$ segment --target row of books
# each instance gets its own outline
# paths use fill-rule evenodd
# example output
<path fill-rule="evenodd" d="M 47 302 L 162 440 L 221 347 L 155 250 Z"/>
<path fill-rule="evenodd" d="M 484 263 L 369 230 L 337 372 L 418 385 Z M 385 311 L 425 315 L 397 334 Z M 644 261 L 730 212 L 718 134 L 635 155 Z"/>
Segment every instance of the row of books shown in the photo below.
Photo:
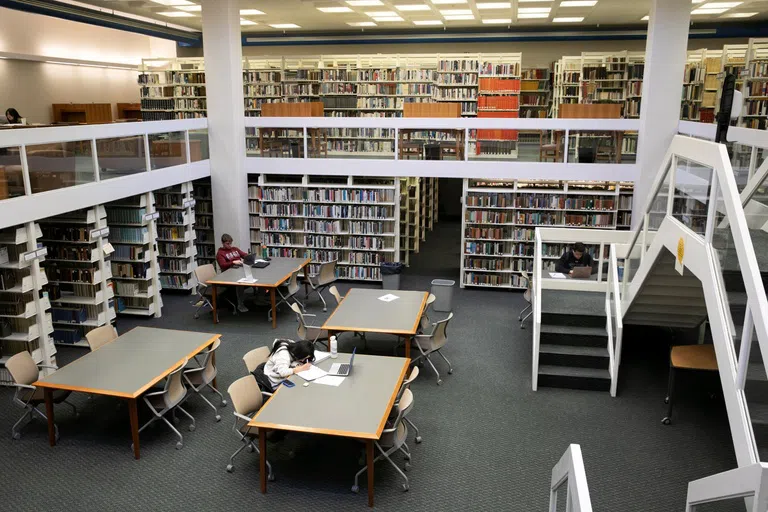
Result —
<path fill-rule="evenodd" d="M 303 69 L 296 70 L 288 70 L 284 71 L 284 81 L 298 80 L 317 81 L 321 80 L 321 73 L 319 70 Z"/>
<path fill-rule="evenodd" d="M 519 109 L 520 103 L 520 96 L 483 96 L 481 95 L 478 100 L 478 108 L 481 110 L 485 109 L 494 110 L 515 110 Z M 539 99 L 545 99 L 538 95 L 533 95 L 541 97 Z"/>
<path fill-rule="evenodd" d="M 360 109 L 402 109 L 405 103 L 413 103 L 414 98 L 392 97 L 357 97 L 356 107 Z"/>
<path fill-rule="evenodd" d="M 563 83 L 568 84 L 568 83 L 573 84 L 580 82 L 581 78 L 581 71 L 565 71 L 562 73 L 563 79 Z"/>
<path fill-rule="evenodd" d="M 77 282 L 93 284 L 94 273 L 98 269 L 86 268 L 79 268 L 62 266 L 54 262 L 45 262 L 45 272 L 49 281 L 54 281 Z"/>
<path fill-rule="evenodd" d="M 628 65 L 627 70 L 627 78 L 631 80 L 642 80 L 644 77 L 644 67 L 645 67 L 644 63 L 634 63 Z"/>
<path fill-rule="evenodd" d="M 392 262 L 394 253 L 362 252 L 351 252 L 345 257 L 348 259 L 344 263 L 366 265 L 378 265 L 385 262 Z"/>
<path fill-rule="evenodd" d="M 267 83 L 280 82 L 281 80 L 281 72 L 277 71 L 254 71 L 244 70 L 243 74 L 243 78 L 244 82 L 250 83 L 269 82 Z"/>
<path fill-rule="evenodd" d="M 181 275 L 160 275 L 159 278 L 161 285 L 162 289 L 186 289 L 188 286 L 188 280 L 187 276 Z"/>
<path fill-rule="evenodd" d="M 320 88 L 319 84 L 309 83 L 291 83 L 289 84 L 284 84 L 283 89 L 283 96 L 319 96 Z"/>
<path fill-rule="evenodd" d="M 484 62 L 480 69 L 480 74 L 485 75 L 491 75 L 520 76 L 520 63 L 500 64 L 496 64 L 488 62 Z"/>
<path fill-rule="evenodd" d="M 465 72 L 471 72 L 478 73 L 480 66 L 480 62 L 475 59 L 456 59 L 454 60 L 442 60 L 438 61 L 438 71 L 443 72 L 456 72 L 460 71 Z"/>
<path fill-rule="evenodd" d="M 526 280 L 517 276 L 509 276 L 501 274 L 479 274 L 475 272 L 466 272 L 464 279 L 465 284 L 472 285 L 490 286 L 499 287 L 518 287 L 522 288 L 526 286 L 525 284 L 519 284 Z"/>
<path fill-rule="evenodd" d="M 147 293 L 149 281 L 116 281 L 115 283 L 117 296 L 125 297 L 129 297 Z"/>
<path fill-rule="evenodd" d="M 768 76 L 768 62 L 764 61 L 759 61 L 751 62 L 749 68 L 750 77 L 753 78 L 758 77 L 762 78 Z"/>
<path fill-rule="evenodd" d="M 330 83 L 322 83 L 320 91 L 321 94 L 332 95 L 354 95 L 358 94 L 356 84 L 352 83 L 340 83 L 332 82 Z"/>
<path fill-rule="evenodd" d="M 56 244 L 47 247 L 48 253 L 47 257 L 50 259 L 60 259 L 74 261 L 83 261 L 90 262 L 92 254 L 91 249 L 87 246 L 78 246 L 74 247 L 70 246 Z"/>
<path fill-rule="evenodd" d="M 768 96 L 768 81 L 760 81 L 758 82 L 753 82 L 749 83 L 746 92 L 746 96 Z"/>
<path fill-rule="evenodd" d="M 187 231 L 185 226 L 178 227 L 157 227 L 157 234 L 158 238 L 165 239 L 178 240 L 183 241 L 185 237 Z"/>
<path fill-rule="evenodd" d="M 139 260 L 144 258 L 144 254 L 145 250 L 143 246 L 135 245 L 118 245 L 114 247 L 113 259 L 126 260 Z"/>
<path fill-rule="evenodd" d="M 609 69 L 608 67 L 598 66 L 584 66 L 582 71 L 583 81 L 598 80 L 614 80 L 623 78 L 615 76 L 619 73 L 623 73 L 624 69 Z"/>
<path fill-rule="evenodd" d="M 438 85 L 461 86 L 478 86 L 478 75 L 474 74 L 461 74 L 451 73 L 449 74 L 441 74 L 436 83 Z"/>
<path fill-rule="evenodd" d="M 158 250 L 160 254 L 167 256 L 177 256 L 181 257 L 186 256 L 187 248 L 186 242 L 158 242 Z"/>
<path fill-rule="evenodd" d="M 468 226 L 465 229 L 465 238 L 474 239 L 501 239 L 510 240 L 533 241 L 535 238 L 535 230 L 528 228 L 513 228 L 509 227 L 501 228 L 483 228 Z"/>
<path fill-rule="evenodd" d="M 206 86 L 174 86 L 174 96 L 178 97 L 187 96 L 206 96 Z"/>
<path fill-rule="evenodd" d="M 419 83 L 377 84 L 361 84 L 357 85 L 357 94 L 362 96 L 369 95 L 431 95 L 433 91 L 433 85 L 429 83 Z"/>
<path fill-rule="evenodd" d="M 625 88 L 626 96 L 640 96 L 642 93 L 642 83 L 644 82 L 638 81 L 634 81 L 632 82 L 628 82 Z"/>
<path fill-rule="evenodd" d="M 748 115 L 768 116 L 768 100 L 754 100 L 746 103 L 745 106 L 745 114 Z"/>
<path fill-rule="evenodd" d="M 706 69 L 702 67 L 700 63 L 687 63 L 684 69 L 684 83 L 691 84 L 689 83 L 703 82 L 706 75 Z"/>
<path fill-rule="evenodd" d="M 638 142 L 637 138 L 626 137 L 622 139 L 622 154 L 632 154 L 637 153 Z M 627 115 L 639 115 L 639 112 L 636 114 L 628 107 Z"/>
<path fill-rule="evenodd" d="M 138 227 L 134 228 L 130 227 L 110 227 L 110 238 L 113 243 L 142 243 L 148 234 L 148 229 L 145 227 Z"/>
<path fill-rule="evenodd" d="M 641 103 L 641 98 L 631 98 L 633 99 L 628 99 L 626 104 L 624 113 L 625 117 L 639 117 L 640 113 Z"/>
<path fill-rule="evenodd" d="M 526 69 L 522 71 L 521 78 L 529 80 L 537 79 L 542 80 L 549 78 L 549 69 L 545 68 L 535 68 L 531 69 Z"/>
<path fill-rule="evenodd" d="M 189 73 L 191 72 L 174 72 L 172 76 L 173 80 L 172 81 L 177 84 L 205 84 L 205 73 L 203 72 Z"/>
<path fill-rule="evenodd" d="M 496 78 L 486 78 L 480 77 L 479 82 L 479 87 L 481 94 L 487 92 L 500 92 L 510 94 L 518 94 L 521 89 L 521 81 L 518 79 Z"/>
<path fill-rule="evenodd" d="M 111 263 L 112 272 L 113 276 L 126 278 L 145 279 L 149 268 L 149 263 L 134 263 L 114 262 Z"/>
<path fill-rule="evenodd" d="M 188 267 L 188 263 L 186 259 L 172 258 L 163 258 L 162 256 L 158 259 L 158 263 L 161 272 L 186 272 Z"/>
<path fill-rule="evenodd" d="M 279 84 L 271 84 L 267 85 L 244 85 L 244 96 L 263 96 L 280 97 L 283 95 L 282 86 Z"/>
<path fill-rule="evenodd" d="M 159 73 L 143 73 L 139 74 L 138 79 L 138 84 L 142 85 L 145 84 L 156 85 L 173 82 L 173 71 L 166 71 Z"/>
<path fill-rule="evenodd" d="M 142 98 L 140 101 L 142 110 L 173 110 L 177 107 L 174 99 L 152 99 Z"/>
<path fill-rule="evenodd" d="M 196 98 L 194 99 L 175 99 L 175 109 L 180 110 L 207 110 L 207 100 L 204 98 Z"/>
<path fill-rule="evenodd" d="M 549 106 L 549 100 L 547 96 L 542 94 L 526 94 L 522 93 L 520 97 L 520 102 L 521 106 Z"/>
<path fill-rule="evenodd" d="M 164 224 L 176 224 L 183 225 L 185 222 L 185 217 L 183 211 L 179 210 L 164 210 L 159 212 L 160 216 L 157 222 Z"/>
<path fill-rule="evenodd" d="M 343 279 L 370 280 L 380 281 L 381 279 L 380 267 L 369 267 L 347 266 L 343 266 L 338 269 L 339 277 Z"/>
<path fill-rule="evenodd" d="M 354 140 L 332 140 L 327 143 L 328 151 L 346 152 L 377 153 L 394 153 L 394 142 L 390 141 L 376 141 Z"/>

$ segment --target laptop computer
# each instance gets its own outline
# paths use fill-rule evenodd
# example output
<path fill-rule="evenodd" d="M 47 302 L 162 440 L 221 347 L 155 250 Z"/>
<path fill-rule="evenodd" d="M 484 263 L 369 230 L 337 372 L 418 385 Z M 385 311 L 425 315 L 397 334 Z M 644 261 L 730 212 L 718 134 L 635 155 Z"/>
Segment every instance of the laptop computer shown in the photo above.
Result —
<path fill-rule="evenodd" d="M 353 350 L 349 363 L 334 363 L 328 372 L 328 375 L 335 376 L 347 376 L 351 374 L 352 369 L 355 355 L 356 351 L 356 346 Z"/>
<path fill-rule="evenodd" d="M 592 268 L 589 266 L 584 266 L 580 267 L 573 267 L 571 277 L 574 279 L 590 279 L 592 272 Z"/>
<path fill-rule="evenodd" d="M 264 268 L 269 266 L 269 262 L 262 259 L 258 258 L 256 254 L 249 254 L 243 258 L 244 265 L 247 265 L 256 268 Z"/>

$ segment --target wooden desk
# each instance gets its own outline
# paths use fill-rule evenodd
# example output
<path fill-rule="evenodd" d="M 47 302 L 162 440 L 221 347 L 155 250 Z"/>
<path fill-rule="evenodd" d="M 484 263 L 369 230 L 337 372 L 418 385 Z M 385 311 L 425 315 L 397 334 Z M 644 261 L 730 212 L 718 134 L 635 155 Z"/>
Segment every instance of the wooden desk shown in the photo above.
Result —
<path fill-rule="evenodd" d="M 368 506 L 374 507 L 374 441 L 380 437 L 410 363 L 408 358 L 374 356 L 356 354 L 352 373 L 338 387 L 310 383 L 308 387 L 303 387 L 303 379 L 294 375 L 288 379 L 298 384 L 292 388 L 280 387 L 247 425 L 259 429 L 260 471 L 260 487 L 262 494 L 267 492 L 267 431 L 272 430 L 282 430 L 360 439 L 366 443 L 368 487 Z M 337 359 L 327 359 L 317 365 L 327 371 L 333 363 L 349 362 L 350 354 L 340 354 Z M 329 464 L 333 459 L 333 454 L 329 454 Z"/>
<path fill-rule="evenodd" d="M 33 385 L 44 389 L 50 446 L 56 445 L 54 421 L 53 390 L 64 390 L 118 397 L 128 400 L 134 455 L 136 459 L 140 458 L 139 432 L 137 400 L 144 393 L 174 370 L 186 359 L 190 359 L 220 338 L 221 334 L 215 334 L 141 327 L 136 327 L 101 348 L 82 357 L 38 381 Z"/>
<path fill-rule="evenodd" d="M 276 289 L 290 278 L 294 271 L 304 269 L 304 279 L 308 279 L 307 272 L 307 266 L 311 263 L 311 258 L 289 258 L 275 257 L 270 260 L 270 265 L 264 268 L 252 268 L 252 275 L 257 281 L 253 283 L 244 283 L 237 281 L 245 276 L 243 267 L 233 267 L 218 275 L 205 283 L 212 286 L 212 308 L 214 323 L 218 323 L 217 302 L 217 286 L 240 286 L 269 289 L 272 313 L 272 327 L 276 329 Z"/>
<path fill-rule="evenodd" d="M 428 293 L 415 291 L 366 289 L 352 288 L 321 328 L 327 330 L 329 337 L 337 332 L 370 332 L 390 334 L 405 337 L 405 357 L 410 359 L 411 339 L 417 333 L 420 321 L 425 309 Z M 395 295 L 399 298 L 390 302 L 382 301 L 378 298 L 388 294 Z"/>

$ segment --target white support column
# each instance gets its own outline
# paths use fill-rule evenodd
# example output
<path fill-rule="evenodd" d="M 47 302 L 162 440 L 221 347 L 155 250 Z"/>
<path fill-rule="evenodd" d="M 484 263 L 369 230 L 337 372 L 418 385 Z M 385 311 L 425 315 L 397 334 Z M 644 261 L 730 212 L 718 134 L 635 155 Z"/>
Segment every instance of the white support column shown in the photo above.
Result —
<path fill-rule="evenodd" d="M 249 247 L 249 226 L 247 180 L 244 167 L 246 157 L 242 73 L 242 55 L 239 4 L 238 0 L 202 0 L 203 41 L 208 107 L 208 132 L 210 152 L 211 180 L 215 234 L 217 241 L 225 231 L 232 235 L 239 247 Z"/>
<path fill-rule="evenodd" d="M 640 177 L 635 186 L 632 220 L 633 230 L 642 220 L 648 193 L 673 137 L 677 133 L 680 109 L 680 92 L 682 88 L 684 67 L 686 62 L 690 15 L 692 8 L 690 0 L 652 0 L 648 28 L 643 85 L 637 160 L 640 170 Z"/>

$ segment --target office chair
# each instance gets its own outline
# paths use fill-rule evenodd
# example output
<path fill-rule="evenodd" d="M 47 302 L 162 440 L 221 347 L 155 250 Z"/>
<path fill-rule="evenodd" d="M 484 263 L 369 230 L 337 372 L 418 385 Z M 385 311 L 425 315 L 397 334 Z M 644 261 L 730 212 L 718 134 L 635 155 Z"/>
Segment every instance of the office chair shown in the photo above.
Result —
<path fill-rule="evenodd" d="M 145 394 L 142 398 L 154 416 L 139 429 L 139 433 L 159 419 L 164 421 L 179 438 L 179 440 L 176 445 L 176 449 L 181 449 L 183 446 L 183 436 L 164 415 L 178 409 L 192 421 L 188 431 L 195 431 L 195 419 L 185 410 L 181 406 L 187 394 L 187 389 L 182 378 L 182 372 L 188 361 L 185 357 L 183 362 L 167 376 L 162 390 Z"/>
<path fill-rule="evenodd" d="M 92 352 L 113 341 L 119 337 L 114 325 L 108 324 L 89 331 L 85 336 L 89 346 Z"/>
<path fill-rule="evenodd" d="M 413 394 L 410 388 L 411 383 L 419 376 L 419 369 L 417 366 L 412 368 L 410 376 L 405 380 L 403 381 L 399 395 L 396 402 L 399 411 L 402 411 L 403 420 L 415 430 L 415 442 L 419 445 L 422 441 L 422 437 L 420 436 L 418 427 L 407 417 L 413 407 Z"/>
<path fill-rule="evenodd" d="M 226 469 L 230 473 L 234 471 L 234 459 L 243 449 L 247 448 L 253 452 L 260 453 L 258 448 L 254 442 L 258 437 L 258 428 L 248 427 L 248 423 L 260 409 L 263 403 L 263 395 L 255 378 L 251 374 L 237 379 L 229 386 L 228 391 L 233 405 L 235 418 L 233 428 L 243 444 L 237 451 L 232 454 Z M 271 465 L 267 460 L 268 480 L 275 481 Z"/>
<path fill-rule="evenodd" d="M 670 367 L 668 385 L 668 392 L 664 402 L 668 405 L 667 415 L 662 420 L 662 424 L 667 425 L 671 424 L 673 405 L 673 399 L 676 373 L 680 370 L 707 371 L 718 372 L 717 358 L 712 344 L 706 344 L 702 345 L 685 345 L 672 347 L 670 353 Z"/>
<path fill-rule="evenodd" d="M 14 381 L 15 392 L 12 401 L 26 410 L 24 414 L 12 427 L 12 438 L 18 441 L 21 437 L 21 431 L 32 419 L 33 421 L 35 413 L 48 422 L 47 416 L 36 407 L 44 402 L 44 390 L 31 385 L 38 380 L 40 368 L 58 369 L 58 367 L 50 365 L 37 365 L 29 352 L 23 351 L 12 356 L 6 361 L 5 366 Z M 53 404 L 65 403 L 73 409 L 74 415 L 78 415 L 76 407 L 65 399 L 70 395 L 70 391 L 60 390 L 53 390 Z M 56 441 L 59 437 L 58 426 L 54 424 Z M 19 428 L 22 423 L 29 418 L 26 424 Z"/>
<path fill-rule="evenodd" d="M 419 331 L 422 333 L 426 332 L 426 330 L 430 328 L 432 324 L 430 321 L 428 314 L 429 309 L 436 299 L 436 297 L 434 294 L 430 293 L 427 299 L 425 308 L 420 321 Z"/>
<path fill-rule="evenodd" d="M 337 306 L 340 305 L 343 300 L 343 298 L 336 287 L 337 286 L 330 286 L 329 291 L 334 297 L 336 301 Z"/>
<path fill-rule="evenodd" d="M 197 307 L 194 316 L 195 319 L 199 318 L 200 311 L 207 306 L 212 311 L 213 307 L 211 302 L 213 289 L 205 283 L 216 276 L 216 271 L 213 264 L 205 264 L 195 268 L 194 272 L 198 282 L 197 287 L 198 299 L 196 303 Z M 233 314 L 237 315 L 237 308 L 233 302 L 227 298 L 223 296 L 221 289 L 217 289 L 217 301 L 224 300 L 229 303 L 232 308 Z"/>
<path fill-rule="evenodd" d="M 403 491 L 409 491 L 409 483 L 408 478 L 405 474 L 391 458 L 390 456 L 400 450 L 405 456 L 406 461 L 410 460 L 410 451 L 406 443 L 408 432 L 407 426 L 403 420 L 403 411 L 398 408 L 398 410 L 395 420 L 391 423 L 388 421 L 378 440 L 374 440 L 374 446 L 378 449 L 380 453 L 374 460 L 374 464 L 383 458 L 387 460 L 403 478 L 405 482 L 402 486 Z M 359 492 L 358 480 L 360 476 L 368 470 L 366 465 L 356 473 L 353 485 L 351 490 L 355 493 Z M 404 467 L 406 471 L 410 468 L 410 463 L 406 462 Z"/>
<path fill-rule="evenodd" d="M 300 340 L 307 340 L 315 342 L 324 341 L 328 349 L 328 331 L 323 329 L 319 326 L 307 325 L 306 321 L 306 317 L 316 317 L 316 315 L 303 313 L 297 304 L 295 303 L 289 305 L 296 315 L 298 323 L 297 334 Z"/>
<path fill-rule="evenodd" d="M 243 360 L 249 373 L 253 372 L 261 363 L 264 363 L 268 360 L 271 348 L 264 346 L 256 349 L 251 350 L 243 356 Z"/>
<path fill-rule="evenodd" d="M 532 297 L 533 281 L 526 270 L 521 271 L 522 276 L 526 281 L 526 290 L 524 293 L 523 297 L 529 304 L 520 312 L 518 320 L 520 321 L 520 328 L 525 330 L 525 321 L 533 314 L 532 307 Z M 526 315 L 526 310 L 528 312 Z"/>
<path fill-rule="evenodd" d="M 323 311 L 327 312 L 327 305 L 323 296 L 322 297 L 322 292 L 337 281 L 336 268 L 337 263 L 334 259 L 334 261 L 325 262 L 320 264 L 319 272 L 317 274 L 309 275 L 306 281 L 313 290 L 306 295 L 305 300 L 308 300 L 310 295 L 313 293 L 317 293 L 323 304 Z"/>
<path fill-rule="evenodd" d="M 209 405 L 213 408 L 217 422 L 221 420 L 216 407 L 202 394 L 202 389 L 208 387 L 221 397 L 221 406 L 226 406 L 227 402 L 222 395 L 212 384 L 217 375 L 217 369 L 213 362 L 215 352 L 220 346 L 220 339 L 217 339 L 203 355 L 203 360 L 198 368 L 187 369 L 183 371 L 182 375 L 188 386 L 193 392 L 199 396 Z M 196 361 L 198 356 L 195 356 Z"/>
<path fill-rule="evenodd" d="M 431 334 L 427 335 L 416 335 L 414 339 L 416 346 L 421 353 L 412 361 L 417 362 L 421 359 L 426 360 L 435 372 L 437 377 L 437 384 L 441 386 L 442 382 L 439 373 L 430 358 L 431 354 L 436 353 L 442 357 L 449 367 L 448 374 L 452 374 L 453 370 L 450 361 L 442 354 L 441 350 L 448 340 L 446 331 L 448 323 L 454 316 L 451 312 L 447 318 L 433 324 L 433 329 Z"/>
<path fill-rule="evenodd" d="M 288 299 L 293 298 L 296 303 L 298 303 L 302 310 L 305 311 L 305 307 L 296 297 L 296 295 L 300 289 L 300 286 L 298 282 L 298 278 L 299 270 L 295 270 L 291 275 L 287 283 L 278 287 L 277 292 L 280 296 L 280 300 L 275 307 L 275 311 L 282 304 L 289 304 Z M 272 308 L 270 308 L 268 314 L 268 320 L 272 321 Z"/>

